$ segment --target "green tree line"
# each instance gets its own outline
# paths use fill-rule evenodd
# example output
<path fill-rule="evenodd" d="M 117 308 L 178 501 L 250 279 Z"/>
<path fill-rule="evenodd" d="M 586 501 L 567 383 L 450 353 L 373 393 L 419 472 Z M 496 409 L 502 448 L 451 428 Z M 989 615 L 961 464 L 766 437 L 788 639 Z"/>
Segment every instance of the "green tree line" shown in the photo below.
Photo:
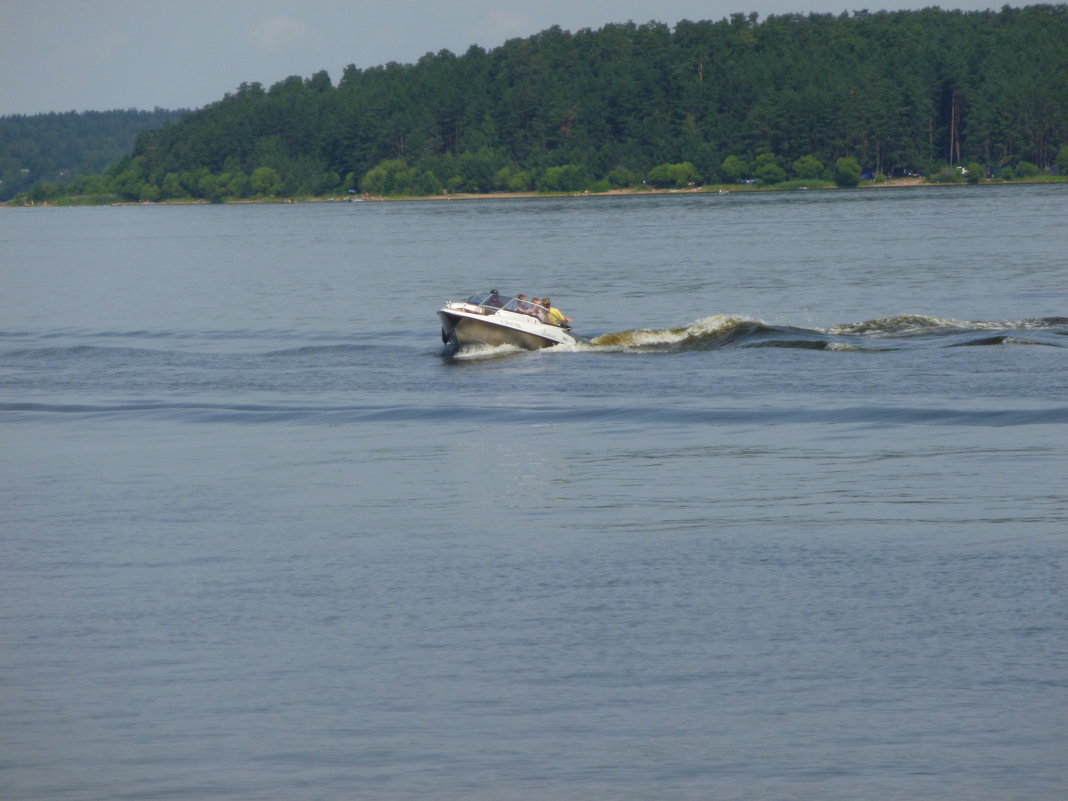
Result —
<path fill-rule="evenodd" d="M 123 110 L 53 113 L 30 115 L 13 115 L 0 117 L 0 202 L 40 184 L 47 183 L 58 189 L 81 175 L 99 173 L 118 160 L 129 154 L 139 133 L 177 120 L 187 112 L 166 110 L 158 108 L 153 111 Z"/>
<path fill-rule="evenodd" d="M 82 188 L 133 199 L 270 197 L 358 191 L 376 195 L 454 192 L 595 190 L 645 183 L 657 186 L 743 181 L 829 180 L 850 186 L 864 174 L 895 176 L 915 172 L 961 181 L 1007 168 L 1042 171 L 1068 155 L 1068 4 L 973 12 L 939 10 L 770 16 L 735 14 L 721 21 L 626 23 L 570 32 L 554 27 L 488 51 L 473 45 L 462 56 L 444 50 L 411 63 L 345 69 L 335 87 L 325 70 L 308 78 L 290 77 L 268 88 L 246 83 L 217 102 L 160 128 L 141 132 L 130 155 Z"/>

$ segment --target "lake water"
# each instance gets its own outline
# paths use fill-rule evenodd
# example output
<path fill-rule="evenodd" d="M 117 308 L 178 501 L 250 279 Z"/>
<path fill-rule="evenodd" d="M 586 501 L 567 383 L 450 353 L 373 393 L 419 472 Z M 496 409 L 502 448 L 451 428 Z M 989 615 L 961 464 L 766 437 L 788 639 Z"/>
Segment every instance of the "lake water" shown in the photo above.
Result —
<path fill-rule="evenodd" d="M 1068 781 L 1068 499 L 1068 185 L 606 198 L 0 210 L 0 797 L 7 799 L 278 799 L 662 801 L 937 799 L 1060 801 Z M 585 341 L 570 350 L 442 354 L 436 307 L 487 288 L 553 298 Z"/>

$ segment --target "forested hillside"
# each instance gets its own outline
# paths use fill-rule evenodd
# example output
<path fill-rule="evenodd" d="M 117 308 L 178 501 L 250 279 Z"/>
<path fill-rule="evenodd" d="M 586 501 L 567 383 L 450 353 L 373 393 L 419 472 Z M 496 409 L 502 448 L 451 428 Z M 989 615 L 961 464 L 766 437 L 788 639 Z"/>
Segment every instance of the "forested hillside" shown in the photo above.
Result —
<path fill-rule="evenodd" d="M 65 183 L 79 175 L 99 172 L 130 153 L 139 132 L 179 119 L 186 112 L 157 109 L 153 111 L 123 110 L 56 113 L 0 117 L 0 202 L 40 182 Z"/>
<path fill-rule="evenodd" d="M 336 87 L 325 70 L 305 79 L 293 76 L 268 88 L 245 83 L 234 93 L 170 126 L 142 132 L 130 157 L 110 168 L 95 189 L 143 199 L 322 194 L 354 189 L 375 194 L 597 189 L 643 182 L 675 186 L 698 182 L 830 177 L 829 167 L 847 157 L 867 173 L 896 175 L 966 164 L 983 168 L 1052 166 L 1068 140 L 1068 4 L 985 12 L 923 11 L 768 17 L 734 15 L 722 21 L 607 25 L 601 29 L 568 32 L 555 27 L 488 51 L 474 45 L 461 56 L 443 50 L 411 64 L 345 69 Z"/>

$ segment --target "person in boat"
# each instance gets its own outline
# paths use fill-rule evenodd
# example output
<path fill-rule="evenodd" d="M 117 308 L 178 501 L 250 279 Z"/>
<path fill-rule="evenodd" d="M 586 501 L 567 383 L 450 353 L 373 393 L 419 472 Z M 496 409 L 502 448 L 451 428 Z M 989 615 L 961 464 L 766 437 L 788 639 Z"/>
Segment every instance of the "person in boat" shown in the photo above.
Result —
<path fill-rule="evenodd" d="M 498 293 L 497 289 L 490 289 L 490 296 L 484 305 L 496 307 L 502 307 L 506 302 Z"/>
<path fill-rule="evenodd" d="M 520 293 L 516 297 L 516 311 L 523 314 L 532 315 L 534 314 L 534 307 L 525 294 Z"/>
<path fill-rule="evenodd" d="M 546 322 L 550 324 L 565 327 L 569 326 L 572 322 L 571 318 L 567 317 L 558 309 L 552 306 L 551 299 L 547 297 L 541 299 L 541 304 L 547 311 L 547 318 Z"/>
<path fill-rule="evenodd" d="M 532 308 L 530 314 L 540 321 L 543 322 L 547 322 L 548 318 L 548 309 L 544 308 L 542 304 L 542 300 L 539 298 L 533 298 L 531 302 L 532 304 Z"/>

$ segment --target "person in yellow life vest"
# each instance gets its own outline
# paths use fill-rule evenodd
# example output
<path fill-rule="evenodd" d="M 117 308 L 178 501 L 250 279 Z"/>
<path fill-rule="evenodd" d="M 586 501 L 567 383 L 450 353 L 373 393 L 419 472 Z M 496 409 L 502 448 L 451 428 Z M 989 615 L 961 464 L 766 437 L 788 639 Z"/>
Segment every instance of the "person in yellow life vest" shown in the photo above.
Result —
<path fill-rule="evenodd" d="M 571 318 L 567 317 L 558 309 L 552 306 L 550 298 L 546 297 L 541 299 L 541 304 L 548 312 L 548 317 L 547 322 L 554 325 L 561 326 L 569 326 L 572 322 Z"/>

